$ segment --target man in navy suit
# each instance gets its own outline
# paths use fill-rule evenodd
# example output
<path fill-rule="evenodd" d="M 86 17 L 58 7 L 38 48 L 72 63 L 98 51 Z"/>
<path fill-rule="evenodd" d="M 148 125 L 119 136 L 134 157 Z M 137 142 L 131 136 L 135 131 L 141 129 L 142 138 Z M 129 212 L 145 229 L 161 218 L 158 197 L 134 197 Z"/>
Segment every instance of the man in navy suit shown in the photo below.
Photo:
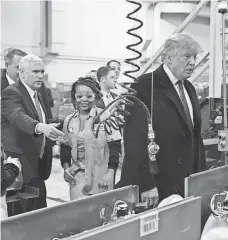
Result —
<path fill-rule="evenodd" d="M 45 207 L 47 206 L 46 199 L 46 188 L 44 180 L 47 180 L 50 175 L 52 163 L 52 141 L 56 140 L 58 136 L 62 136 L 64 134 L 56 128 L 59 124 L 50 124 L 47 113 L 40 94 L 37 91 L 40 87 L 42 83 L 44 74 L 44 65 L 41 59 L 34 55 L 30 54 L 23 57 L 19 63 L 19 74 L 20 80 L 15 84 L 8 87 L 2 92 L 1 109 L 1 139 L 6 155 L 15 158 L 19 158 L 22 168 L 23 183 L 40 189 L 40 194 L 38 198 L 27 200 L 23 200 L 9 204 L 9 215 L 14 215 L 26 212 Z"/>
<path fill-rule="evenodd" d="M 148 73 L 139 77 L 138 83 L 133 84 L 131 87 L 137 91 L 137 96 L 151 111 L 151 100 L 152 78 L 153 76 L 153 109 L 152 116 L 153 128 L 155 132 L 155 141 L 160 147 L 160 152 L 156 155 L 159 173 L 156 177 L 150 173 L 149 166 L 149 158 L 147 149 L 148 141 L 147 135 L 148 131 L 147 117 L 145 113 L 138 103 L 126 109 L 131 113 L 126 119 L 124 138 L 125 155 L 122 168 L 121 181 L 116 185 L 119 187 L 130 185 L 138 185 L 141 195 L 142 200 L 148 202 L 152 205 L 156 205 L 158 201 L 158 195 L 161 200 L 173 194 L 178 194 L 184 197 L 184 179 L 191 174 L 202 171 L 206 168 L 203 142 L 201 136 L 201 117 L 199 104 L 194 86 L 187 80 L 191 76 L 194 69 L 197 54 L 201 51 L 199 44 L 190 36 L 185 34 L 180 34 L 170 38 L 166 41 L 162 58 L 163 64 L 152 73 Z"/>
<path fill-rule="evenodd" d="M 15 84 L 13 83 L 18 82 L 19 78 L 19 67 L 18 65 L 21 58 L 26 55 L 26 53 L 19 49 L 9 48 L 4 51 L 4 55 L 5 69 L 1 69 L 1 92 L 7 87 L 10 85 Z"/>

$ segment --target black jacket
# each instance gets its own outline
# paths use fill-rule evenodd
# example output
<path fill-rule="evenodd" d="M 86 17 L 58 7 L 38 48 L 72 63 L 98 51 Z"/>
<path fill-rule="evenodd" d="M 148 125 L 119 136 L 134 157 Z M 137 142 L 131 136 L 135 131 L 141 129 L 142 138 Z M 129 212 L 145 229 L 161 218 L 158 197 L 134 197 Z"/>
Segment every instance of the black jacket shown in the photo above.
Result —
<path fill-rule="evenodd" d="M 2 92 L 5 88 L 9 86 L 9 83 L 6 77 L 6 69 L 1 69 L 1 94 Z"/>
<path fill-rule="evenodd" d="M 41 86 L 38 90 L 38 91 L 41 95 L 43 102 L 44 105 L 46 110 L 49 121 L 52 121 L 53 118 L 51 108 L 54 105 L 53 100 L 50 89 L 46 88 L 45 84 L 43 82 Z"/>
<path fill-rule="evenodd" d="M 131 184 L 139 186 L 141 192 L 147 191 L 157 186 L 159 193 L 161 199 L 165 198 L 174 193 L 184 196 L 184 179 L 191 174 L 206 169 L 205 156 L 203 142 L 201 136 L 201 120 L 200 109 L 195 89 L 191 83 L 186 80 L 184 84 L 190 98 L 193 107 L 194 129 L 194 133 L 189 129 L 185 115 L 184 109 L 181 101 L 172 83 L 161 65 L 160 67 L 153 72 L 154 86 L 153 115 L 152 113 L 153 126 L 156 136 L 155 140 L 161 149 L 157 155 L 157 160 L 160 174 L 157 179 L 150 173 L 148 162 L 149 161 L 147 149 L 148 142 L 147 138 L 148 128 L 146 115 L 142 108 L 136 103 L 131 107 L 126 109 L 131 113 L 126 119 L 124 138 L 125 155 L 122 168 L 121 180 L 116 187 L 126 186 Z M 131 86 L 137 91 L 137 97 L 144 102 L 151 112 L 151 87 L 152 73 L 148 73 L 140 77 L 138 83 Z M 194 138 L 194 145 L 192 140 Z"/>

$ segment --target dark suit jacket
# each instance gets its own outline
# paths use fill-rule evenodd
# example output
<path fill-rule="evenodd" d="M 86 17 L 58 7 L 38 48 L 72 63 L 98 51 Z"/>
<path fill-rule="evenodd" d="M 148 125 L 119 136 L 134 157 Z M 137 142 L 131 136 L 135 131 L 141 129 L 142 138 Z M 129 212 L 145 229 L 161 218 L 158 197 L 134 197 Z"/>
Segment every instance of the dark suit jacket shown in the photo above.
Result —
<path fill-rule="evenodd" d="M 43 102 L 44 105 L 46 110 L 49 121 L 52 121 L 53 118 L 51 108 L 53 105 L 53 98 L 51 103 L 49 97 L 50 98 L 51 97 L 47 94 L 51 94 L 47 91 L 48 89 L 50 93 L 50 89 L 46 88 L 45 84 L 43 82 L 41 86 L 38 90 L 38 91 L 41 95 Z M 49 104 L 52 104 L 52 106 L 51 105 Z"/>
<path fill-rule="evenodd" d="M 9 86 L 9 83 L 6 77 L 6 69 L 1 69 L 1 94 L 2 92 L 5 88 Z"/>
<path fill-rule="evenodd" d="M 51 89 L 50 89 L 46 87 L 46 92 L 48 101 L 51 108 L 54 106 L 54 101 L 52 96 Z"/>
<path fill-rule="evenodd" d="M 1 140 L 6 153 L 6 154 L 10 154 L 14 157 L 18 157 L 20 159 L 22 166 L 22 173 L 25 184 L 32 179 L 38 177 L 45 180 L 49 177 L 51 171 L 52 161 L 52 141 L 46 138 L 46 142 L 44 154 L 42 159 L 39 159 L 39 155 L 42 141 L 41 135 L 35 134 L 35 128 L 38 122 L 38 114 L 28 92 L 20 80 L 19 82 L 6 88 L 2 93 L 1 108 Z M 48 124 L 48 119 L 46 111 L 40 95 L 38 94 L 40 102 L 45 113 L 47 122 Z"/>
<path fill-rule="evenodd" d="M 139 186 L 141 192 L 149 190 L 157 185 L 159 193 L 161 199 L 175 193 L 184 196 L 184 178 L 193 173 L 201 171 L 205 169 L 205 159 L 204 148 L 201 136 L 201 120 L 200 109 L 195 89 L 187 79 L 184 83 L 193 107 L 194 123 L 194 133 L 189 129 L 185 115 L 184 109 L 180 99 L 173 85 L 161 65 L 161 66 L 153 72 L 154 86 L 153 117 L 153 126 L 156 136 L 155 142 L 160 146 L 160 151 L 157 155 L 158 168 L 160 173 L 156 179 L 149 171 L 147 146 L 148 144 L 147 135 L 148 131 L 147 120 L 145 113 L 138 103 L 128 109 L 130 113 L 126 120 L 124 135 L 124 139 L 125 155 L 122 168 L 121 180 L 116 187 L 126 186 L 131 184 Z M 151 85 L 152 73 L 148 73 L 140 77 L 138 83 L 131 86 L 137 91 L 137 97 L 144 102 L 151 112 Z M 192 137 L 195 137 L 194 147 L 192 143 Z"/>

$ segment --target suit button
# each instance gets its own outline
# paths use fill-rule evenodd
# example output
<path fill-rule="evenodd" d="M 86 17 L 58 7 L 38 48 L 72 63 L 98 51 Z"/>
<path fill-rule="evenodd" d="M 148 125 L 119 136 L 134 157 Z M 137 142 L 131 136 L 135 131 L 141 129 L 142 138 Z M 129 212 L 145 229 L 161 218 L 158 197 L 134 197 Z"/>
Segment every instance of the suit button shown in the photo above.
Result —
<path fill-rule="evenodd" d="M 181 136 L 184 137 L 186 136 L 186 133 L 185 132 L 181 132 Z"/>
<path fill-rule="evenodd" d="M 179 158 L 177 161 L 178 165 L 181 165 L 182 163 L 181 159 Z"/>

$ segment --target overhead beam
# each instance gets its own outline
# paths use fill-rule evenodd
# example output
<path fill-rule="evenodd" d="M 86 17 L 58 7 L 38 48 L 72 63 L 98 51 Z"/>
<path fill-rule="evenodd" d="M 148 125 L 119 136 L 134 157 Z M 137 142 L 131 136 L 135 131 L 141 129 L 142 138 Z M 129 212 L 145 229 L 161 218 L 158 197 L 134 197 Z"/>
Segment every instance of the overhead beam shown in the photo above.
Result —
<path fill-rule="evenodd" d="M 200 2 L 195 8 L 193 12 L 189 14 L 179 27 L 172 33 L 175 34 L 182 32 L 194 19 L 197 15 L 210 1 L 211 0 L 201 0 Z M 138 77 L 143 74 L 147 72 L 148 70 L 152 65 L 160 56 L 164 48 L 164 44 L 163 44 L 154 55 L 144 66 L 138 73 L 137 76 Z"/>

